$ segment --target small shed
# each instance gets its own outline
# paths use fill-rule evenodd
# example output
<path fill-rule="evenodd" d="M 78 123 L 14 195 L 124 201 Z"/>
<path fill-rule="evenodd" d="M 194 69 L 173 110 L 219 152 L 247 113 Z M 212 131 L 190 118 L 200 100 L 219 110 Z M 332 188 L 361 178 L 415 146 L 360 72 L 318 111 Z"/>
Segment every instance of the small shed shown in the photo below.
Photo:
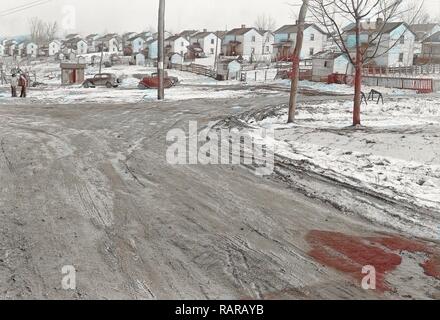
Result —
<path fill-rule="evenodd" d="M 231 60 L 225 59 L 227 60 L 221 60 L 218 65 L 218 78 L 221 80 L 236 80 L 240 79 L 240 78 L 242 67 L 241 63 L 237 60 L 235 59 Z"/>
<path fill-rule="evenodd" d="M 329 76 L 334 74 L 352 75 L 352 67 L 350 62 L 348 58 L 344 53 L 340 52 L 327 51 L 323 51 L 316 54 L 312 57 L 312 81 L 320 81 L 327 82 Z"/>
<path fill-rule="evenodd" d="M 85 78 L 85 74 L 86 64 L 82 63 L 61 63 L 60 68 L 61 66 L 61 80 L 63 85 L 78 84 L 80 84 L 84 82 Z"/>
<path fill-rule="evenodd" d="M 136 65 L 141 66 L 145 66 L 145 55 L 141 53 L 137 53 L 135 57 Z"/>
<path fill-rule="evenodd" d="M 177 64 L 179 65 L 183 64 L 184 60 L 184 57 L 181 55 L 177 53 L 175 53 L 171 55 L 170 59 L 170 63 L 173 65 Z"/>

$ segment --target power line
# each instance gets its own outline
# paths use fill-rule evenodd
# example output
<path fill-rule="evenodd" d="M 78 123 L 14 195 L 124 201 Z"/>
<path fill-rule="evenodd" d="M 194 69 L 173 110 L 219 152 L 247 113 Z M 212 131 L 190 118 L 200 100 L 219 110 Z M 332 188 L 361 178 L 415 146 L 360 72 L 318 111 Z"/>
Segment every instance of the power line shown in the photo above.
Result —
<path fill-rule="evenodd" d="M 53 0 L 39 0 L 31 2 L 27 4 L 26 4 L 13 8 L 0 12 L 0 17 L 4 17 L 10 15 L 36 7 L 41 5 L 46 4 L 52 1 Z"/>

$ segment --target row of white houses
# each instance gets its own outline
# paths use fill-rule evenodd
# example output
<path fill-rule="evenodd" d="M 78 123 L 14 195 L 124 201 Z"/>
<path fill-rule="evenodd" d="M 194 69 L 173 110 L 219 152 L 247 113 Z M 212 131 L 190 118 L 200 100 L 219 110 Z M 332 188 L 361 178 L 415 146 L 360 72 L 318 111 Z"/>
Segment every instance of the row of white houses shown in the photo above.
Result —
<path fill-rule="evenodd" d="M 273 32 L 260 30 L 243 25 L 229 31 L 186 30 L 177 35 L 171 35 L 165 39 L 165 51 L 168 56 L 180 55 L 182 60 L 192 60 L 206 58 L 214 56 L 235 57 L 239 56 L 250 62 L 281 60 L 288 60 L 291 56 L 295 47 L 298 25 L 286 25 Z M 26 56 L 30 57 L 45 56 L 56 56 L 61 53 L 65 55 L 82 55 L 104 51 L 113 54 L 132 56 L 142 54 L 148 59 L 157 59 L 158 49 L 157 35 L 150 32 L 137 33 L 133 32 L 128 32 L 121 35 L 113 33 L 104 35 L 93 34 L 83 37 L 78 34 L 67 35 L 63 40 L 54 40 L 49 43 L 40 46 L 30 41 L 17 41 L 13 39 L 6 39 L 0 42 L 0 56 Z M 437 52 L 429 48 L 425 48 L 425 43 L 431 45 L 435 34 L 440 31 L 440 24 L 426 24 L 409 26 L 402 22 L 390 22 L 384 23 L 378 19 L 376 26 L 384 32 L 379 48 L 380 56 L 373 61 L 378 66 L 396 67 L 413 65 L 414 57 L 419 57 L 429 52 Z M 315 56 L 335 56 L 341 59 L 336 45 L 328 34 L 315 24 L 306 24 L 304 34 L 304 41 L 301 55 L 301 59 L 310 59 Z M 354 49 L 355 42 L 353 25 L 344 27 L 344 40 L 348 48 Z M 366 42 L 371 40 L 374 31 L 369 23 L 368 29 L 362 30 L 361 40 Z M 336 55 L 326 55 L 325 52 L 336 52 Z"/>

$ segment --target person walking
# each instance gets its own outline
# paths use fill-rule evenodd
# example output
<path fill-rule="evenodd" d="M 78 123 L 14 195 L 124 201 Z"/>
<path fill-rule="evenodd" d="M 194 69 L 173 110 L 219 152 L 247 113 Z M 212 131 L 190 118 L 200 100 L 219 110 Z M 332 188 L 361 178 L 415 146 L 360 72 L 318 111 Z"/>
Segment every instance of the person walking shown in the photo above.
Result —
<path fill-rule="evenodd" d="M 23 73 L 20 75 L 19 84 L 21 87 L 21 93 L 20 97 L 22 98 L 26 98 L 26 94 L 27 84 L 28 82 L 25 74 Z"/>
<path fill-rule="evenodd" d="M 18 79 L 16 74 L 14 73 L 11 78 L 11 93 L 13 98 L 16 97 L 17 97 L 17 88 L 19 80 Z"/>

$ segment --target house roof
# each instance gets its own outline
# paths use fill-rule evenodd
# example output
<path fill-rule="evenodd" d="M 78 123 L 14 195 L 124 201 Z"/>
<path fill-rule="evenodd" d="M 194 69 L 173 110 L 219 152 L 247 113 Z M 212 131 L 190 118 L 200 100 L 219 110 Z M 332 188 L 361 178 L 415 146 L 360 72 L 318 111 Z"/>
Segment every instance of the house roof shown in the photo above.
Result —
<path fill-rule="evenodd" d="M 432 43 L 430 42 L 440 43 L 440 32 L 438 32 L 430 36 L 423 41 L 423 43 Z"/>
<path fill-rule="evenodd" d="M 147 45 L 154 44 L 152 43 L 159 41 L 157 39 L 153 39 L 146 42 Z"/>
<path fill-rule="evenodd" d="M 419 41 L 424 40 L 432 31 L 436 26 L 440 26 L 439 24 L 435 23 L 428 23 L 426 24 L 414 24 L 410 27 L 412 31 L 416 34 L 418 42 Z"/>
<path fill-rule="evenodd" d="M 192 35 L 191 38 L 198 38 L 196 39 L 204 38 L 208 36 L 214 32 L 205 31 L 203 32 L 199 32 L 195 34 Z"/>
<path fill-rule="evenodd" d="M 290 33 L 297 33 L 298 29 L 298 25 L 285 25 L 283 26 L 274 32 L 275 34 Z M 315 24 L 307 24 L 307 22 L 304 26 L 304 30 L 308 29 L 309 27 L 313 27 L 323 34 L 326 34 L 326 32 L 325 32 Z"/>
<path fill-rule="evenodd" d="M 415 32 L 429 32 L 435 27 L 440 25 L 436 23 L 427 23 L 425 24 L 415 24 L 411 25 L 411 29 Z"/>
<path fill-rule="evenodd" d="M 219 31 L 215 32 L 216 36 L 217 34 L 219 38 L 224 38 L 224 37 L 227 33 L 227 31 Z"/>
<path fill-rule="evenodd" d="M 180 38 L 184 38 L 183 36 L 179 35 L 175 35 L 170 37 L 164 40 L 167 41 L 175 41 L 179 39 Z"/>
<path fill-rule="evenodd" d="M 64 44 L 75 44 L 81 41 L 82 41 L 86 42 L 83 39 L 79 38 L 72 38 L 70 39 L 64 40 Z"/>
<path fill-rule="evenodd" d="M 137 34 L 134 36 L 128 39 L 128 41 L 133 41 L 137 39 L 138 38 L 140 38 L 144 40 L 144 41 L 148 41 L 150 37 L 147 37 L 141 33 L 142 34 Z"/>
<path fill-rule="evenodd" d="M 186 37 L 190 37 L 195 34 L 199 32 L 198 30 L 186 30 L 182 31 L 179 35 L 179 36 Z"/>
<path fill-rule="evenodd" d="M 112 39 L 116 39 L 119 37 L 117 36 L 119 35 L 115 34 L 111 33 L 113 34 L 107 34 L 103 36 L 98 39 L 100 41 L 108 41 Z"/>
<path fill-rule="evenodd" d="M 382 33 L 386 34 L 391 32 L 402 25 L 406 26 L 410 32 L 411 31 L 414 35 L 413 29 L 412 31 L 409 25 L 404 22 L 387 22 L 383 28 L 383 29 Z M 378 27 L 378 23 L 371 23 L 370 25 L 369 23 L 367 28 L 361 28 L 361 31 L 368 31 L 372 33 L 379 31 L 383 27 Z M 344 30 L 349 33 L 354 32 L 355 32 L 356 28 L 356 24 L 355 23 L 351 23 L 342 30 Z M 377 28 L 373 28 L 373 26 L 375 27 Z"/>
<path fill-rule="evenodd" d="M 226 35 L 233 35 L 240 36 L 245 34 L 249 32 L 250 31 L 254 30 L 258 32 L 255 28 L 235 28 L 226 33 Z"/>
<path fill-rule="evenodd" d="M 69 34 L 65 36 L 66 39 L 77 38 L 81 36 L 78 34 Z"/>

